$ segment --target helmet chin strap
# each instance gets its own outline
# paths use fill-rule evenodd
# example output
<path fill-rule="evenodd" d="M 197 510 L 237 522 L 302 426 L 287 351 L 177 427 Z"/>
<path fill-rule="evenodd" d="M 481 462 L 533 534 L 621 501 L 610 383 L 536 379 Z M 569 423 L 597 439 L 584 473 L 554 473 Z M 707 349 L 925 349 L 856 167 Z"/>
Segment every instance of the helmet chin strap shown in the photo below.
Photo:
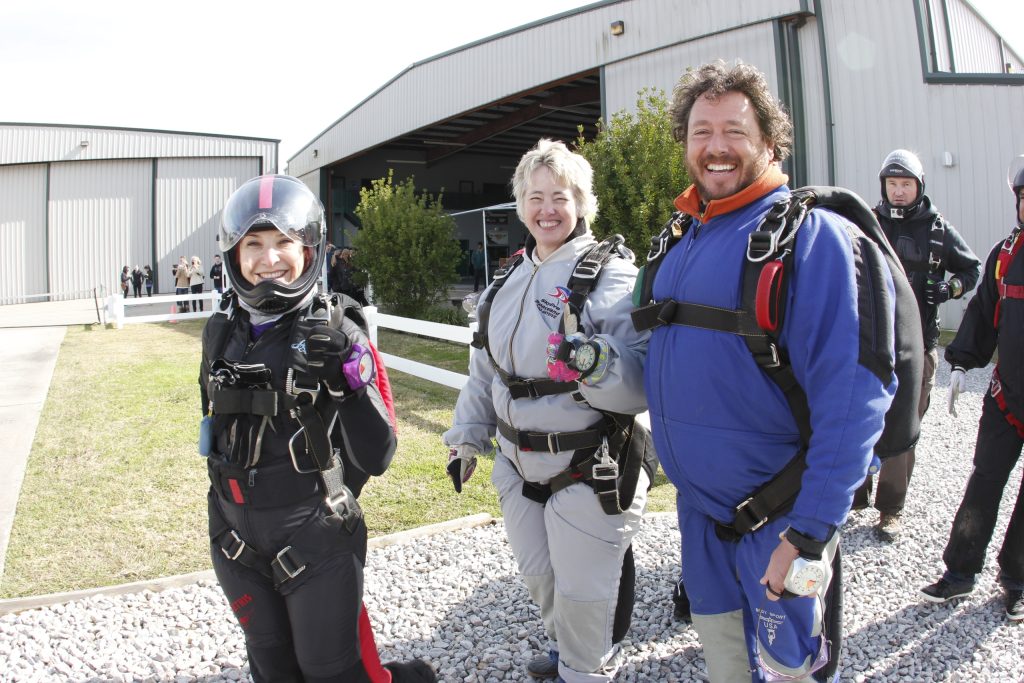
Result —
<path fill-rule="evenodd" d="M 248 312 L 250 317 L 252 324 L 259 325 L 275 321 L 286 315 L 302 308 L 308 304 L 316 294 L 316 288 L 314 287 L 308 292 L 304 298 L 287 310 L 280 313 L 270 314 L 266 314 L 251 306 L 239 297 L 238 302 L 239 306 Z"/>

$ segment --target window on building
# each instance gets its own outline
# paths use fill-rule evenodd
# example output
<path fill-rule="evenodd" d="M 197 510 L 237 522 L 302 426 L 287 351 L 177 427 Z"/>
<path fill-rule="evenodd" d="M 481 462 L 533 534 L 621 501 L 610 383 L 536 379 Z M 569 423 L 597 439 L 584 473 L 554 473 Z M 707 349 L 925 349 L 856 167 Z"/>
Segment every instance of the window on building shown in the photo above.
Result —
<path fill-rule="evenodd" d="M 999 75 L 1015 74 L 1024 76 L 1024 63 L 1021 58 L 980 14 L 964 0 L 917 0 L 918 17 L 922 24 L 924 59 L 928 76 L 943 76 L 960 75 L 967 81 L 981 74 Z"/>

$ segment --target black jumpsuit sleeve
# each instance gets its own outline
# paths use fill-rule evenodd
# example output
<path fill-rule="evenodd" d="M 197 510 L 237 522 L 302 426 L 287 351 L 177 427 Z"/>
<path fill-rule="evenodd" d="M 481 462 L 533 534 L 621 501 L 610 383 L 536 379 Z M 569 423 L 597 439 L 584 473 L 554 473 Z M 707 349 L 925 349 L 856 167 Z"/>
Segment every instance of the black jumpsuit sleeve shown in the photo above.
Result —
<path fill-rule="evenodd" d="M 944 234 L 944 261 L 943 268 L 960 281 L 963 287 L 962 297 L 972 290 L 977 285 L 981 270 L 980 260 L 966 243 L 954 227 L 947 222 Z"/>
<path fill-rule="evenodd" d="M 997 331 L 994 324 L 995 307 L 998 300 L 994 275 L 996 262 L 1002 243 L 998 242 L 992 250 L 986 261 L 984 276 L 974 296 L 969 303 L 954 340 L 948 346 L 945 352 L 945 359 L 952 365 L 961 367 L 967 370 L 983 367 L 991 360 L 997 344 Z"/>

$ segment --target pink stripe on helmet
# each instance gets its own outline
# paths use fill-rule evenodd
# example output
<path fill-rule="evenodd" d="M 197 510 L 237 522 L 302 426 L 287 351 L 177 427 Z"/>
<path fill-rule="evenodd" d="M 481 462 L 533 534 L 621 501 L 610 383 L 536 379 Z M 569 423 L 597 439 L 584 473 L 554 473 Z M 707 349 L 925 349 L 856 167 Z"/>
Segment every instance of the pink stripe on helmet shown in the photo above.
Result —
<path fill-rule="evenodd" d="M 273 189 L 274 176 L 265 176 L 260 180 L 258 209 L 272 209 Z"/>

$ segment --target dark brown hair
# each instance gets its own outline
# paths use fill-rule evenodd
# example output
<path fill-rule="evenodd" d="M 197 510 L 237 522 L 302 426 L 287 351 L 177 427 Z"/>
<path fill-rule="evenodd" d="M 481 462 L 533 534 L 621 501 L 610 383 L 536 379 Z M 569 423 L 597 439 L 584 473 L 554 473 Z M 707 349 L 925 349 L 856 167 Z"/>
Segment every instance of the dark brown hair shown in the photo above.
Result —
<path fill-rule="evenodd" d="M 757 115 L 762 136 L 772 145 L 775 161 L 782 161 L 789 155 L 792 145 L 792 125 L 783 107 L 772 94 L 762 73 L 754 67 L 737 60 L 731 67 L 721 60 L 690 69 L 683 74 L 674 89 L 670 112 L 673 136 L 676 141 L 685 144 L 690 113 L 695 102 L 702 96 L 714 99 L 729 92 L 740 92 L 749 99 Z"/>

